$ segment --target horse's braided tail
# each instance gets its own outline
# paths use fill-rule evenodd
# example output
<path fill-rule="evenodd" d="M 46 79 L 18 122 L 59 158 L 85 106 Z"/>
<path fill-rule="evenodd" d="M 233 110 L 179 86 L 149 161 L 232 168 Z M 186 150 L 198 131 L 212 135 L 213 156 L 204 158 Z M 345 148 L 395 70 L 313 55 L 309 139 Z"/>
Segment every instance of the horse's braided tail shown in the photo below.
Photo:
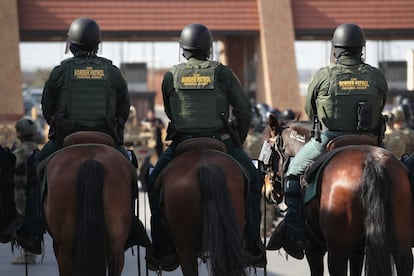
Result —
<path fill-rule="evenodd" d="M 199 170 L 199 175 L 201 187 L 203 214 L 203 231 L 202 248 L 203 256 L 209 259 L 209 270 L 212 275 L 242 275 L 243 269 L 241 262 L 241 243 L 242 236 L 236 214 L 231 202 L 229 191 L 226 182 L 226 178 L 221 168 L 213 164 L 207 164 L 201 166 Z"/>
<path fill-rule="evenodd" d="M 106 239 L 103 202 L 104 169 L 98 161 L 94 160 L 86 160 L 80 166 L 77 176 L 77 209 L 76 214 L 77 218 L 76 227 L 75 251 L 76 255 L 75 264 L 75 275 L 79 276 L 96 275 L 106 275 Z"/>
<path fill-rule="evenodd" d="M 391 244 L 391 213 L 390 188 L 391 182 L 382 162 L 370 154 L 369 154 L 365 162 L 361 196 L 362 202 L 365 212 L 365 219 L 364 223 L 365 229 L 366 253 L 366 275 L 392 275 L 391 253 L 389 249 Z"/>

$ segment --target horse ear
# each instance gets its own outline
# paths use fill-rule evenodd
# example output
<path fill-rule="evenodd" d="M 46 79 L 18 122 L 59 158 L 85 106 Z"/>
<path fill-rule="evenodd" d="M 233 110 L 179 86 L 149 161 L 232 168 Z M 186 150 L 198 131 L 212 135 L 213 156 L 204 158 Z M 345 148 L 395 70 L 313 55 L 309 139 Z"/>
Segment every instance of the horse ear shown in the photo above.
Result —
<path fill-rule="evenodd" d="M 296 113 L 295 120 L 298 121 L 299 120 L 301 116 L 301 112 L 299 111 L 297 112 Z"/>
<path fill-rule="evenodd" d="M 272 114 L 270 114 L 269 117 L 269 125 L 272 131 L 274 131 L 276 135 L 276 130 L 279 128 L 279 122 L 277 118 Z"/>

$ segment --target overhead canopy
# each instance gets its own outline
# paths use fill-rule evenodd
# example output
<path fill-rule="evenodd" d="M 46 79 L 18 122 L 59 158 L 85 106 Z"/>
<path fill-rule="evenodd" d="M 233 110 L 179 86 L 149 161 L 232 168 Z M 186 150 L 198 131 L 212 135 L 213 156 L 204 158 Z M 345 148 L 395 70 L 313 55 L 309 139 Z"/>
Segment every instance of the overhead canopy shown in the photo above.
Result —
<path fill-rule="evenodd" d="M 96 19 L 102 27 L 105 40 L 153 41 L 175 39 L 185 25 L 195 22 L 205 24 L 212 30 L 214 37 L 236 35 L 258 35 L 260 27 L 257 5 L 257 0 L 215 0 L 205 1 L 183 0 L 138 0 L 134 1 L 118 0 L 17 0 L 20 34 L 20 41 L 34 41 L 65 40 L 68 27 L 75 18 L 84 16 Z M 330 39 L 334 28 L 343 22 L 353 22 L 360 25 L 364 29 L 368 39 L 381 39 L 385 40 L 402 39 L 414 39 L 414 0 L 408 0 L 299 0 L 291 0 L 296 40 Z"/>

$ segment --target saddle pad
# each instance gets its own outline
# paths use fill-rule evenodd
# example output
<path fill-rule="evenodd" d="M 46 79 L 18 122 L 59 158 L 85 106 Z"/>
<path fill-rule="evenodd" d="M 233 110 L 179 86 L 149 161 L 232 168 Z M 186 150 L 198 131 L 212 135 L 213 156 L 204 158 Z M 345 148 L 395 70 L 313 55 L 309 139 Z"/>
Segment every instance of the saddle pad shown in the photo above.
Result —
<path fill-rule="evenodd" d="M 323 170 L 328 163 L 330 159 L 331 159 L 339 152 L 344 149 L 340 148 L 339 149 L 333 150 L 326 153 L 321 156 L 309 167 L 305 173 L 303 181 L 305 183 L 304 202 L 305 204 L 312 200 L 317 194 L 318 189 L 318 185 L 320 185 L 321 176 Z"/>
<path fill-rule="evenodd" d="M 185 140 L 178 145 L 175 150 L 176 155 L 179 155 L 190 151 L 197 150 L 215 150 L 223 152 L 227 151 L 225 144 L 223 142 L 213 138 L 206 137 L 203 137 L 199 138 L 193 138 Z"/>
<path fill-rule="evenodd" d="M 80 144 L 102 144 L 114 147 L 116 146 L 116 144 L 112 137 L 104 133 L 95 131 L 79 131 L 69 135 L 64 139 L 63 143 L 63 147 L 66 147 L 71 145 Z"/>

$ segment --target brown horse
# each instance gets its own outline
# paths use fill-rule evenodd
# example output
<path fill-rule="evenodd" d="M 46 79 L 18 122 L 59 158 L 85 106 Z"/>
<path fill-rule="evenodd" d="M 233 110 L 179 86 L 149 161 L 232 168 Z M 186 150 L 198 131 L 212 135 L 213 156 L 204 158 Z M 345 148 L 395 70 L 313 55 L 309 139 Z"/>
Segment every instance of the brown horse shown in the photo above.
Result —
<path fill-rule="evenodd" d="M 354 276 L 361 275 L 363 266 L 364 250 L 366 255 L 365 270 L 367 275 L 392 275 L 392 258 L 399 276 L 405 276 L 412 275 L 413 263 L 411 248 L 413 237 L 412 225 L 413 213 L 413 206 L 410 187 L 405 166 L 388 151 L 379 147 L 368 145 L 349 145 L 338 149 L 322 171 L 316 197 L 304 206 L 304 212 L 308 229 L 309 242 L 305 250 L 312 276 L 323 276 L 323 256 L 328 251 L 328 267 L 330 275 L 341 276 L 347 275 L 348 260 L 350 264 L 350 275 Z M 275 118 L 271 118 L 270 126 L 276 136 L 274 152 L 277 164 L 273 167 L 279 177 L 283 174 L 283 167 L 288 158 L 294 156 L 297 152 L 310 138 L 311 128 L 309 123 L 294 121 L 283 123 L 278 122 Z"/>
<path fill-rule="evenodd" d="M 47 190 L 44 202 L 44 208 L 48 231 L 52 237 L 54 252 L 58 263 L 60 276 L 72 276 L 101 275 L 120 276 L 124 263 L 124 247 L 130 230 L 132 214 L 131 193 L 131 184 L 133 180 L 132 166 L 128 159 L 112 146 L 113 142 L 107 144 L 90 143 L 86 144 L 75 144 L 67 146 L 52 156 L 47 164 L 46 171 Z"/>
<path fill-rule="evenodd" d="M 198 275 L 198 267 L 197 260 L 199 256 L 203 261 L 208 261 L 208 267 L 211 275 L 242 275 L 243 267 L 241 262 L 242 242 L 242 234 L 244 230 L 245 210 L 244 196 L 245 192 L 245 178 L 240 166 L 230 157 L 220 150 L 207 149 L 206 139 L 200 138 L 201 144 L 190 145 L 190 149 L 177 148 L 177 151 L 182 151 L 163 171 L 157 179 L 157 185 L 163 185 L 163 211 L 169 233 L 177 249 L 182 272 L 186 276 Z"/>

